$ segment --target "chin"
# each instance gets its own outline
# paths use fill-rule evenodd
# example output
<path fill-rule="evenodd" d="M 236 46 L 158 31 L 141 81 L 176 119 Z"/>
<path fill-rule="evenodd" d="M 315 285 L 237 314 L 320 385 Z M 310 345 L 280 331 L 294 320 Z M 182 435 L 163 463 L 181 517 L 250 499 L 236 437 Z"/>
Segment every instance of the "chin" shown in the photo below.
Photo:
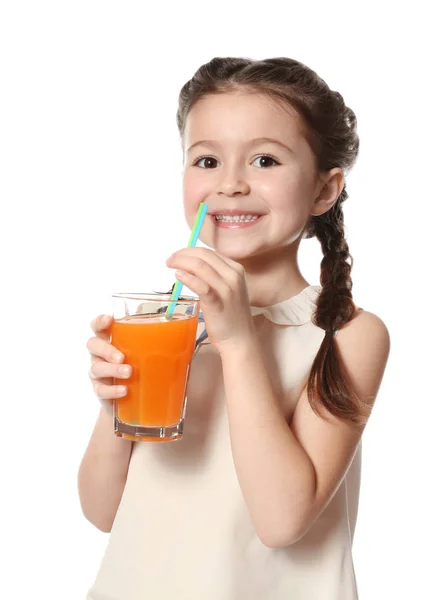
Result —
<path fill-rule="evenodd" d="M 256 255 L 253 252 L 249 253 L 248 252 L 240 251 L 236 248 L 228 248 L 230 247 L 220 249 L 218 246 L 214 249 L 219 253 L 236 262 L 240 262 L 241 263 L 250 259 Z"/>
<path fill-rule="evenodd" d="M 227 257 L 234 261 L 239 262 L 243 260 L 247 260 L 256 255 L 261 250 L 259 247 L 251 249 L 247 246 L 253 246 L 255 243 L 249 244 L 247 240 L 242 239 L 237 242 L 234 240 L 225 240 L 227 241 L 213 239 L 214 236 L 209 236 L 207 235 L 200 241 L 206 245 L 206 246 Z"/>

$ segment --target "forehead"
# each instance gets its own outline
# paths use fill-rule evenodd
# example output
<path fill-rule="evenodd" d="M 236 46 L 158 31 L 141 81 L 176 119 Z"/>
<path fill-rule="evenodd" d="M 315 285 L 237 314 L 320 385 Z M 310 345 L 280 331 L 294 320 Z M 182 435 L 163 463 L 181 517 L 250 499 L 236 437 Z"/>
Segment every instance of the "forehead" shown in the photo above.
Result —
<path fill-rule="evenodd" d="M 292 108 L 263 94 L 253 93 L 231 92 L 233 93 L 217 94 L 203 97 L 194 105 L 187 116 L 184 133 L 186 147 L 201 139 L 211 139 L 231 143 L 261 137 L 268 137 L 281 140 L 291 146 L 298 145 L 303 137 L 303 125 L 299 115 L 293 112 Z"/>

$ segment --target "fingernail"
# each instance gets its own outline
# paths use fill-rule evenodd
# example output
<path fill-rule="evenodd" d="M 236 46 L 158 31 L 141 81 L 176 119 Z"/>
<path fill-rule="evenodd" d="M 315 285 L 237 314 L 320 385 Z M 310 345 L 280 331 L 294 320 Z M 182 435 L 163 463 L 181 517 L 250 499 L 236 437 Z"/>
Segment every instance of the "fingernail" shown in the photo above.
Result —
<path fill-rule="evenodd" d="M 126 386 L 117 386 L 117 396 L 119 396 L 121 397 L 126 395 L 127 394 L 127 390 Z"/>
<path fill-rule="evenodd" d="M 122 377 L 129 377 L 131 373 L 131 368 L 129 365 L 125 365 L 119 368 L 119 375 Z"/>
<path fill-rule="evenodd" d="M 113 356 L 113 360 L 118 363 L 120 363 L 123 359 L 124 358 L 123 354 L 119 353 L 115 353 Z"/>

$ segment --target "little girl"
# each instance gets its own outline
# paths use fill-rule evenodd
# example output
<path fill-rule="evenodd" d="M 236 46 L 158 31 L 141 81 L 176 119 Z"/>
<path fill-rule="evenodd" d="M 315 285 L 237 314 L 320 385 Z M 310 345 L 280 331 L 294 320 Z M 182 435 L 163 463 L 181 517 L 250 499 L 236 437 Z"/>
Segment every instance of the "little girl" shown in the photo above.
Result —
<path fill-rule="evenodd" d="M 126 386 L 111 386 L 114 376 L 126 382 L 131 367 L 109 342 L 110 315 L 96 318 L 91 324 L 95 335 L 86 343 L 92 357 L 90 377 L 102 407 L 79 471 L 79 493 L 84 516 L 101 530 L 111 534 L 97 577 L 86 597 L 91 600 L 353 600 L 359 597 L 351 552 L 359 498 L 362 434 L 377 396 L 389 354 L 390 342 L 387 327 L 377 315 L 358 308 L 352 300 L 351 258 L 344 234 L 343 202 L 348 198 L 345 176 L 357 159 L 359 143 L 354 112 L 313 70 L 290 58 L 265 59 L 215 58 L 201 67 L 180 91 L 177 119 L 184 156 L 183 189 L 185 217 L 191 228 L 201 201 L 209 204 L 200 239 L 208 248 L 182 248 L 166 261 L 179 280 L 199 297 L 206 335 L 192 361 L 183 438 L 177 443 L 134 442 L 114 436 L 111 416 L 113 399 L 126 394 Z M 303 278 L 296 260 L 300 241 L 316 235 L 323 252 L 319 285 L 311 285 Z"/>

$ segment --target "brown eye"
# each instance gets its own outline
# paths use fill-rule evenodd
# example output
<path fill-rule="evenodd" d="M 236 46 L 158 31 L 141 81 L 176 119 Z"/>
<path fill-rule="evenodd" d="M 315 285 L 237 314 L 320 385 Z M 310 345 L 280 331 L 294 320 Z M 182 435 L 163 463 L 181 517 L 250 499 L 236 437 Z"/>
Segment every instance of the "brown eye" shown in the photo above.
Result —
<path fill-rule="evenodd" d="M 199 157 L 194 163 L 195 166 L 199 166 L 199 162 L 203 161 L 204 160 L 208 166 L 204 168 L 209 168 L 210 166 L 210 162 L 216 161 L 217 160 L 212 157 L 204 156 L 203 157 Z"/>
<path fill-rule="evenodd" d="M 272 156 L 268 155 L 263 155 L 258 157 L 254 160 L 259 160 L 264 162 L 260 164 L 260 166 L 264 167 L 268 167 L 273 165 L 267 164 L 266 165 L 266 160 L 269 164 L 269 161 L 271 161 L 277 165 L 279 164 Z"/>

